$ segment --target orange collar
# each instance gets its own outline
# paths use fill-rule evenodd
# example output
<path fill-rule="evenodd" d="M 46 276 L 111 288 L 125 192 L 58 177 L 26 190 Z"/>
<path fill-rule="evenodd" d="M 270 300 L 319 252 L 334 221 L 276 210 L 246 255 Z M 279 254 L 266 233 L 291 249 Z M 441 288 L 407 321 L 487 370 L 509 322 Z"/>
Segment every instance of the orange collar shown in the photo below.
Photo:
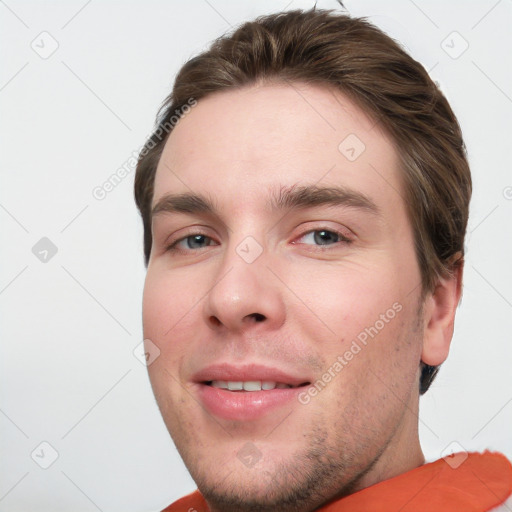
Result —
<path fill-rule="evenodd" d="M 404 512 L 457 512 L 462 510 L 466 512 L 483 512 L 491 510 L 504 502 L 512 493 L 512 465 L 501 453 L 462 453 L 453 455 L 446 461 L 442 459 L 419 467 L 395 477 L 381 482 L 323 506 L 316 512 L 395 512 L 399 511 Z M 208 512 L 209 508 L 200 492 L 196 491 L 165 508 L 162 512 L 187 512 L 194 509 L 198 512 Z"/>

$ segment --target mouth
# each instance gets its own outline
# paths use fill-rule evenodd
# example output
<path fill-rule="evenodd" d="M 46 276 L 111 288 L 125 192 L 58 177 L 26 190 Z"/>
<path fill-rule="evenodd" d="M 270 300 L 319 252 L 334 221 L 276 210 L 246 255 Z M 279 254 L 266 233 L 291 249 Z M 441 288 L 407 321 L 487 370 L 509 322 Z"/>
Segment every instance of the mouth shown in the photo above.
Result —
<path fill-rule="evenodd" d="M 292 405 L 299 404 L 297 397 L 299 393 L 311 385 L 311 380 L 291 375 L 273 368 L 254 365 L 239 367 L 224 364 L 209 367 L 198 373 L 194 378 L 200 401 L 208 412 L 222 419 L 245 422 L 254 421 L 265 416 L 271 412 L 275 413 L 277 409 Z"/>
<path fill-rule="evenodd" d="M 294 385 L 282 382 L 253 380 L 247 381 L 232 381 L 215 380 L 204 382 L 204 384 L 218 389 L 222 389 L 237 392 L 246 392 L 269 391 L 276 389 L 291 389 L 309 385 L 309 382 L 304 382 L 298 385 Z"/>

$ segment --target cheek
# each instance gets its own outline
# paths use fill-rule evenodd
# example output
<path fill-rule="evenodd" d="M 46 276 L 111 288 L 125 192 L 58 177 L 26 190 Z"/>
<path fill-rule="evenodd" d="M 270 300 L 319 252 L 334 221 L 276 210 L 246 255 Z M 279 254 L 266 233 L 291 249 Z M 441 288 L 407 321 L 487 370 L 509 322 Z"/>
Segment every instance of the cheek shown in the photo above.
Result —
<path fill-rule="evenodd" d="M 193 323 L 192 318 L 199 305 L 201 292 L 196 284 L 192 285 L 189 278 L 176 274 L 155 269 L 148 269 L 144 286 L 143 299 L 143 320 L 144 336 L 165 348 L 172 341 L 176 340 L 177 335 Z"/>
<path fill-rule="evenodd" d="M 391 265 L 372 265 L 358 266 L 354 265 L 325 269 L 315 274 L 303 272 L 295 276 L 297 295 L 303 299 L 307 309 L 300 303 L 293 315 L 307 339 L 311 340 L 310 348 L 316 351 L 325 363 L 324 371 L 334 374 L 334 383 L 321 400 L 340 400 L 346 404 L 353 401 L 350 396 L 362 394 L 361 400 L 380 406 L 375 400 L 380 401 L 398 381 L 403 388 L 394 391 L 397 396 L 404 396 L 410 388 L 419 364 L 421 349 L 421 335 L 417 328 L 417 294 L 410 294 L 402 275 Z"/>
<path fill-rule="evenodd" d="M 187 312 L 192 308 L 184 302 L 184 294 L 175 293 L 183 285 L 163 272 L 157 272 L 155 268 L 149 268 L 145 280 L 143 296 L 143 323 L 144 339 L 149 339 L 159 349 L 159 354 L 148 367 L 148 372 L 152 388 L 163 418 L 170 432 L 179 434 L 180 422 L 174 411 L 181 408 L 184 399 L 183 391 L 180 385 L 180 374 L 181 362 L 186 352 L 186 343 L 180 341 L 180 329 L 185 328 L 188 321 Z"/>
<path fill-rule="evenodd" d="M 364 266 L 346 265 L 343 267 L 323 268 L 321 272 L 299 272 L 292 281 L 296 283 L 294 290 L 307 308 L 308 315 L 297 315 L 297 320 L 308 317 L 308 321 L 303 323 L 304 328 L 307 328 L 318 337 L 320 330 L 341 349 L 340 342 L 349 342 L 359 336 L 364 339 L 366 330 L 376 328 L 380 332 L 392 324 L 398 324 L 402 315 L 397 309 L 403 310 L 400 288 L 394 271 L 383 272 L 381 265 L 374 273 L 370 265 Z"/>
<path fill-rule="evenodd" d="M 200 306 L 200 300 L 196 296 L 197 288 L 190 286 L 189 279 L 182 279 L 175 275 L 171 277 L 164 272 L 159 272 L 149 269 L 145 281 L 143 299 L 143 327 L 144 339 L 149 339 L 159 349 L 159 356 L 148 366 L 148 371 L 152 385 L 158 400 L 158 395 L 169 397 L 180 395 L 179 390 L 174 388 L 181 379 L 182 362 L 187 353 L 187 349 L 191 334 L 196 332 L 198 327 L 197 311 Z"/>

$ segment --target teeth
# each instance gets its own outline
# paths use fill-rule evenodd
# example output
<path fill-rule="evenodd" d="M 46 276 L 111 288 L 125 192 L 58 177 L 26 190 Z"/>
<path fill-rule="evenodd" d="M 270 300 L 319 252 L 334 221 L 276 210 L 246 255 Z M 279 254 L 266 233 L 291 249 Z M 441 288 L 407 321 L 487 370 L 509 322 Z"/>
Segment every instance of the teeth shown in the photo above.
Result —
<path fill-rule="evenodd" d="M 262 385 L 261 381 L 248 381 L 243 383 L 243 389 L 246 391 L 259 391 L 262 389 Z"/>
<path fill-rule="evenodd" d="M 294 387 L 288 384 L 287 384 L 270 381 L 229 381 L 215 380 L 211 382 L 212 387 L 234 391 L 255 391 L 279 389 L 284 389 L 290 388 Z"/>

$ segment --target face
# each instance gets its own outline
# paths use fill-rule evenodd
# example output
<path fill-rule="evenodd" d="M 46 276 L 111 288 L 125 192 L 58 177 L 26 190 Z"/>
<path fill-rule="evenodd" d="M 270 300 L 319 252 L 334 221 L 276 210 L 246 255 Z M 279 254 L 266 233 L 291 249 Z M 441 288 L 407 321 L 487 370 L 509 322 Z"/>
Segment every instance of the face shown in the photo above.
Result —
<path fill-rule="evenodd" d="M 405 204 L 396 151 L 390 139 L 358 108 L 341 93 L 320 86 L 275 84 L 254 86 L 209 95 L 181 119 L 169 137 L 157 169 L 154 192 L 153 243 L 144 291 L 143 323 L 149 351 L 159 349 L 160 355 L 148 366 L 151 383 L 165 423 L 194 480 L 213 510 L 255 510 L 273 507 L 280 510 L 309 510 L 335 497 L 396 474 L 398 462 L 420 456 L 417 438 L 418 377 L 422 346 L 422 322 L 419 314 L 421 279 Z"/>

